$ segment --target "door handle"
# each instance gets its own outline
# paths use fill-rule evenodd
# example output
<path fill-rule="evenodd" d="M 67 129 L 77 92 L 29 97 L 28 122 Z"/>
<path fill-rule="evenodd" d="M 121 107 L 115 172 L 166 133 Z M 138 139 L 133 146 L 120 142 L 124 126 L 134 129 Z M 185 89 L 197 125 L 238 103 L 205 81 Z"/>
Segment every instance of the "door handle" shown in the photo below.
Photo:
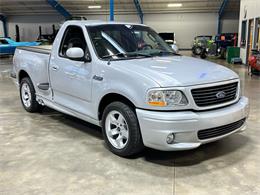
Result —
<path fill-rule="evenodd" d="M 52 70 L 56 71 L 59 70 L 59 66 L 55 65 L 53 65 L 52 68 Z"/>

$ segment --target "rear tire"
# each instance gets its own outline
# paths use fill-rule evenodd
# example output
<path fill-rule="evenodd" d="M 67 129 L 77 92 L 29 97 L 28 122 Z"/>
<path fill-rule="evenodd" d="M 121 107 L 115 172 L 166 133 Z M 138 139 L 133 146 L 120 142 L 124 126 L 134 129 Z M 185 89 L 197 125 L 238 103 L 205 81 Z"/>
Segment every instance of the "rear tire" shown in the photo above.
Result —
<path fill-rule="evenodd" d="M 120 102 L 113 102 L 106 107 L 103 113 L 102 118 L 102 125 L 103 135 L 106 143 L 110 151 L 119 156 L 125 157 L 134 155 L 142 151 L 144 147 L 140 131 L 138 120 L 135 113 L 131 107 L 124 103 Z"/>
<path fill-rule="evenodd" d="M 28 77 L 26 77 L 22 79 L 20 85 L 20 96 L 21 102 L 23 106 L 26 111 L 31 113 L 38 112 L 42 111 L 43 108 L 45 108 L 36 101 L 36 96 L 34 87 L 32 82 L 30 78 Z"/>

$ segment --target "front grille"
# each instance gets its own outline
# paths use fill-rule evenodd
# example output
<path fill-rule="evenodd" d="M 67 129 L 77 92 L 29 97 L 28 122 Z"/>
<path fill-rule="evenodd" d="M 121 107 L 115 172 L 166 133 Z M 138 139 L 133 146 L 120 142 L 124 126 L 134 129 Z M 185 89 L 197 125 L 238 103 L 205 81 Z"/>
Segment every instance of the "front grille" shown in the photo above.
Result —
<path fill-rule="evenodd" d="M 198 131 L 198 138 L 201 140 L 212 138 L 224 135 L 236 130 L 243 126 L 243 123 L 244 125 L 246 119 L 245 118 L 243 119 L 238 121 L 227 125 L 222 126 L 209 129 L 202 130 Z"/>
<path fill-rule="evenodd" d="M 197 106 L 203 107 L 215 105 L 224 103 L 235 100 L 237 95 L 238 82 L 234 82 L 236 83 L 232 83 L 221 85 L 209 87 L 194 89 L 191 90 L 192 95 Z"/>

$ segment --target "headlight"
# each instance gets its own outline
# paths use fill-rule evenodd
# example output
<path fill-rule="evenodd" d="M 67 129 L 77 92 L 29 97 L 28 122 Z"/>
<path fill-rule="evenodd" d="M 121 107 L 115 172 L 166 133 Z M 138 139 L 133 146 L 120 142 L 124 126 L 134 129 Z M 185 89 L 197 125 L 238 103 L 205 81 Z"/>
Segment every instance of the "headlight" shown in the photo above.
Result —
<path fill-rule="evenodd" d="M 183 92 L 176 90 L 152 90 L 148 92 L 148 94 L 147 103 L 152 106 L 166 106 L 181 105 L 181 106 L 189 104 L 188 103 L 188 101 Z"/>

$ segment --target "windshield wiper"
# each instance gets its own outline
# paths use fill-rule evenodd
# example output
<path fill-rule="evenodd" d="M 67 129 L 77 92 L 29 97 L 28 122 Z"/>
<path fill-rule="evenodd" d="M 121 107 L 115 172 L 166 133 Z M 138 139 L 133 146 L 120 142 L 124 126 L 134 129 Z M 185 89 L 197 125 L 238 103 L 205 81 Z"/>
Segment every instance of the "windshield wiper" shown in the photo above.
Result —
<path fill-rule="evenodd" d="M 147 57 L 152 57 L 152 55 L 143 53 L 133 52 L 128 52 L 124 53 L 120 52 L 118 53 L 107 55 L 102 56 L 102 58 L 110 58 L 116 56 L 116 57 L 119 56 L 123 56 L 125 58 L 140 56 Z"/>
<path fill-rule="evenodd" d="M 182 56 L 179 54 L 171 51 L 167 51 L 161 50 L 160 51 L 153 53 L 158 55 L 159 53 L 159 55 L 168 54 L 179 56 Z"/>
<path fill-rule="evenodd" d="M 127 55 L 132 56 L 139 56 L 148 57 L 152 57 L 152 55 L 150 54 L 138 52 L 130 52 L 126 53 Z"/>

